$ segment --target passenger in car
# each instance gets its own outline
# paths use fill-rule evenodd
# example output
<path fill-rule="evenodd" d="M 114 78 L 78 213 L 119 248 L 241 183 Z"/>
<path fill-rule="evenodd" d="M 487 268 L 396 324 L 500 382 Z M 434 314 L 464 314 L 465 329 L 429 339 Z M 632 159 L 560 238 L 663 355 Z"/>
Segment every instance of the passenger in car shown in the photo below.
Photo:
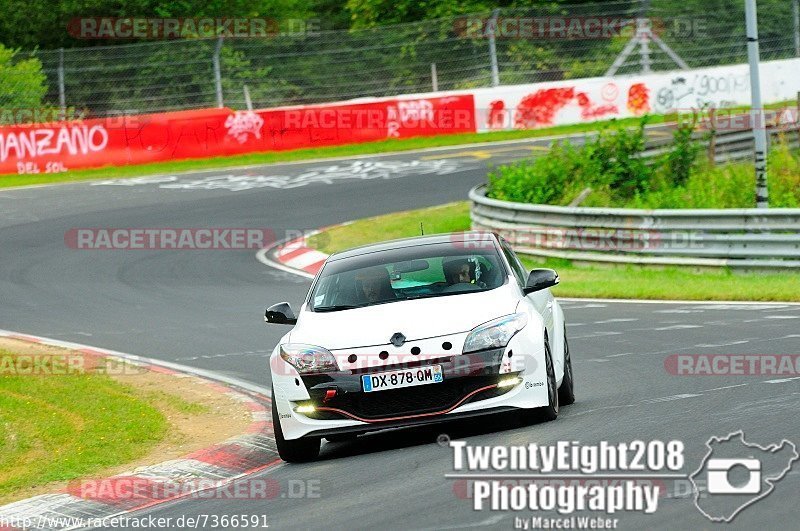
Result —
<path fill-rule="evenodd" d="M 370 304 L 380 302 L 392 300 L 397 298 L 397 294 L 392 287 L 389 272 L 383 267 L 375 267 L 366 269 L 357 272 L 355 278 L 358 294 L 363 295 L 365 302 Z"/>

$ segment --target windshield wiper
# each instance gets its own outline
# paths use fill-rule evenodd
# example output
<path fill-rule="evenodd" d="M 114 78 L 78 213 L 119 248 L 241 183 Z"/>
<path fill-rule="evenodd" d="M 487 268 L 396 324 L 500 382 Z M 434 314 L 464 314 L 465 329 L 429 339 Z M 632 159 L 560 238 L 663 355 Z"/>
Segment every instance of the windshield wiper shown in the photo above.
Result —
<path fill-rule="evenodd" d="M 313 312 L 331 312 L 359 308 L 362 306 L 354 305 L 330 305 L 328 306 L 314 307 Z"/>
<path fill-rule="evenodd" d="M 429 298 L 439 296 L 440 294 L 436 293 L 438 294 L 428 294 L 410 295 L 406 295 L 406 299 L 404 300 L 415 300 Z"/>

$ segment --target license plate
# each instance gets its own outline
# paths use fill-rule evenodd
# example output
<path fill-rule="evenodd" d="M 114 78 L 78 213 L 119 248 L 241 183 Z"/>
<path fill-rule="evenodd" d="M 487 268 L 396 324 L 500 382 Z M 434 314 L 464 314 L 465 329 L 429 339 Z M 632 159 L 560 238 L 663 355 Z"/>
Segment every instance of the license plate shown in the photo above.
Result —
<path fill-rule="evenodd" d="M 434 365 L 425 367 L 372 374 L 362 376 L 362 383 L 364 392 L 370 392 L 410 387 L 443 382 L 443 377 L 441 365 Z"/>

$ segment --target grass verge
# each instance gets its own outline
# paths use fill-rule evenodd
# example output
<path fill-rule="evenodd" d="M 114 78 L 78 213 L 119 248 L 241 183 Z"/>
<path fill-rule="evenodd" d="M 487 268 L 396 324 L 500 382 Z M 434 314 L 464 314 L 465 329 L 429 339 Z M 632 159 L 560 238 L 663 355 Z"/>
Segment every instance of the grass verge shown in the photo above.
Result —
<path fill-rule="evenodd" d="M 233 431 L 240 430 L 250 421 L 237 417 L 248 413 L 243 409 L 237 413 L 238 405 L 221 403 L 222 396 L 206 399 L 204 393 L 216 393 L 199 384 L 190 385 L 183 380 L 176 383 L 174 378 L 130 366 L 113 365 L 113 370 L 77 352 L 2 339 L 0 343 L 0 505 L 19 499 L 60 489 L 69 480 L 91 476 L 101 477 L 142 465 L 151 464 L 180 456 L 194 449 L 195 440 L 204 448 L 230 435 L 227 428 L 209 429 L 209 423 L 228 419 Z M 201 432 L 224 431 L 204 440 Z"/>
<path fill-rule="evenodd" d="M 726 269 L 697 271 L 689 268 L 667 267 L 663 268 L 628 266 L 603 266 L 581 265 L 565 260 L 540 260 L 530 257 L 522 257 L 527 268 L 550 267 L 558 270 L 562 283 L 553 290 L 555 295 L 562 297 L 731 301 L 800 301 L 800 275 L 793 273 L 735 273 Z M 469 202 L 460 202 L 441 206 L 374 217 L 332 228 L 309 239 L 309 245 L 324 252 L 329 253 L 382 240 L 415 236 L 420 234 L 419 223 L 423 222 L 426 234 L 470 230 Z"/>

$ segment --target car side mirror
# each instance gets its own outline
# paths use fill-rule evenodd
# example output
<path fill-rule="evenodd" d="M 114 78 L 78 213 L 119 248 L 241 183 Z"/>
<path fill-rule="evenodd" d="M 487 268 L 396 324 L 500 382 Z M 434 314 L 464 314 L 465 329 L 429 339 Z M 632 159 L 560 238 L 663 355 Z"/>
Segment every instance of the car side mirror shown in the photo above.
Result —
<path fill-rule="evenodd" d="M 556 271 L 549 269 L 533 269 L 529 275 L 524 290 L 525 295 L 536 292 L 559 284 L 559 277 Z"/>
<path fill-rule="evenodd" d="M 265 314 L 265 322 L 275 324 L 285 324 L 292 325 L 296 324 L 297 319 L 288 302 L 281 302 L 267 308 Z"/>

